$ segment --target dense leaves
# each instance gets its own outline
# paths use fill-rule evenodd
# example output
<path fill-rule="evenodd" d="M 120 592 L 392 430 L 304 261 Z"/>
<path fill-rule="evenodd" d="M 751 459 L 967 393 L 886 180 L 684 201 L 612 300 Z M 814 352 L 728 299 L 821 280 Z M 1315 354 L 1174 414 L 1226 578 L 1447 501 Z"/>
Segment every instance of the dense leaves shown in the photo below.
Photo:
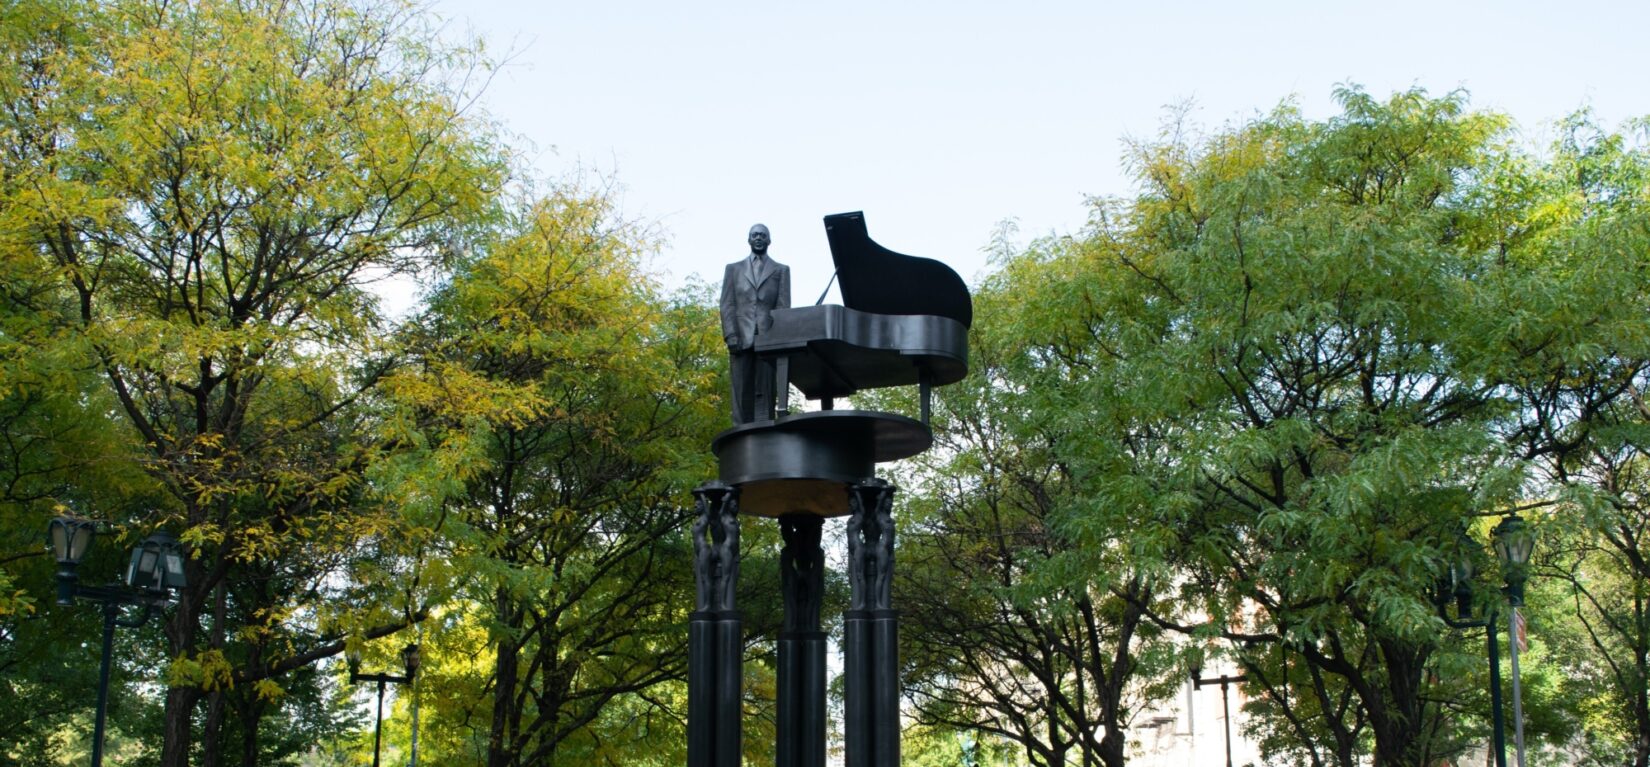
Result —
<path fill-rule="evenodd" d="M 1636 489 L 1642 442 L 1647 290 L 1644 149 L 1576 118 L 1548 158 L 1518 150 L 1503 118 L 1468 110 L 1464 94 L 1398 93 L 1385 102 L 1346 88 L 1337 117 L 1313 122 L 1289 107 L 1207 137 L 1176 121 L 1161 139 L 1132 149 L 1143 191 L 1135 199 L 1102 202 L 1083 237 L 1046 241 L 1007 261 L 989 285 L 978 346 L 1000 352 L 986 367 L 985 397 L 969 391 L 952 427 L 967 437 L 935 498 L 956 528 L 942 547 L 967 552 L 968 519 L 1004 520 L 960 511 L 1014 502 L 1014 526 L 984 533 L 1002 565 L 970 560 L 970 570 L 1026 581 L 988 631 L 1032 630 L 1049 619 L 1023 612 L 1024 605 L 1062 605 L 1073 583 L 1106 590 L 1175 634 L 1191 655 L 1227 654 L 1247 675 L 1254 735 L 1272 760 L 1312 764 L 1423 765 L 1454 757 L 1486 732 L 1481 640 L 1458 635 L 1436 617 L 1436 586 L 1458 554 L 1471 554 L 1480 573 L 1495 571 L 1486 549 L 1459 543 L 1465 533 L 1483 541 L 1491 519 L 1518 509 L 1575 547 L 1549 567 L 1575 591 L 1576 620 L 1608 662 L 1576 660 L 1572 674 L 1604 677 L 1596 698 L 1629 724 L 1642 700 L 1642 588 L 1642 524 Z M 932 683 L 976 692 L 999 690 L 1007 709 L 1056 737 L 1043 710 L 1086 685 L 1079 670 L 1043 673 L 1040 688 L 1001 683 L 1039 670 L 1031 655 L 1002 669 L 943 670 Z M 1575 715 L 1554 716 L 1535 701 L 1532 738 L 1562 744 L 1575 730 Z M 996 730 L 1003 715 L 957 724 Z M 1079 600 L 1055 613 L 1068 621 L 1084 614 Z M 1060 542 L 1026 561 L 1048 535 Z M 1490 602 L 1494 584 L 1483 582 L 1481 608 Z M 1108 625 L 1126 630 L 1127 610 Z M 1036 647 L 1069 647 L 1053 636 Z"/>
<path fill-rule="evenodd" d="M 479 59 L 441 42 L 424 17 L 398 5 L 10 2 L 4 42 L 19 67 L 5 71 L 3 241 L 4 511 L 8 536 L 0 592 L 6 689 L 35 704 L 6 713 L 18 734 L 7 758 L 45 760 L 78 748 L 51 733 L 69 723 L 85 731 L 88 654 L 53 655 L 63 637 L 96 635 L 86 611 L 55 607 L 50 622 L 40 615 L 51 566 L 37 542 L 51 514 L 72 513 L 106 520 L 87 573 L 113 570 L 123 544 L 157 526 L 176 531 L 187 545 L 189 586 L 164 621 L 165 644 L 143 631 L 122 637 L 121 664 L 167 693 L 156 717 L 115 710 L 115 740 L 162 764 L 278 763 L 339 753 L 340 729 L 357 722 L 324 660 L 355 647 L 372 667 L 394 663 L 393 648 L 420 637 L 426 642 L 425 758 L 498 763 L 629 763 L 679 748 L 686 582 L 685 491 L 710 473 L 704 445 L 717 426 L 720 355 L 705 300 L 662 297 L 637 267 L 649 241 L 616 217 L 604 197 L 559 184 L 540 197 L 506 189 L 511 159 L 483 121 L 462 112 Z M 439 281 L 422 315 L 398 329 L 379 313 L 374 284 L 393 277 Z M 476 751 L 471 721 L 490 719 Z"/>
<path fill-rule="evenodd" d="M 486 764 L 633 764 L 646 755 L 675 751 L 682 739 L 668 683 L 685 681 L 685 622 L 691 588 L 683 499 L 713 469 L 701 445 L 720 423 L 716 367 L 721 355 L 702 308 L 667 305 L 652 295 L 636 267 L 636 235 L 613 225 L 603 199 L 563 194 L 531 204 L 439 293 L 410 345 L 419 361 L 391 386 L 410 411 L 406 437 L 427 443 L 408 463 L 408 495 L 429 491 L 431 470 L 451 477 L 449 495 L 431 504 L 440 555 L 452 569 L 453 628 L 444 648 L 492 661 L 443 672 L 437 684 L 471 691 L 472 698 L 442 701 L 427 740 L 430 757 L 459 759 L 470 747 L 463 723 L 486 719 Z"/>
<path fill-rule="evenodd" d="M 1146 682 L 1163 673 L 1173 660 L 1149 641 L 1162 631 L 1145 620 L 1155 594 L 1149 579 L 1130 566 L 1122 536 L 1087 542 L 1079 555 L 1064 523 L 1086 503 L 1078 482 L 1055 456 L 1054 446 L 1084 437 L 1058 433 L 1026 393 L 1013 388 L 1025 370 L 1006 367 L 986 330 L 975 337 L 970 362 L 980 374 L 947 393 L 934 465 L 928 466 L 902 537 L 899 604 L 907 620 L 904 638 L 916 719 L 948 730 L 976 731 L 1013 744 L 1030 765 L 1123 764 L 1128 752 L 1128 731 L 1136 713 L 1164 688 Z M 996 320 L 1003 294 L 992 293 L 980 302 L 982 328 Z"/>
<path fill-rule="evenodd" d="M 236 707 L 241 738 L 254 744 L 265 707 L 283 696 L 282 678 L 343 647 L 319 618 L 333 598 L 372 591 L 373 583 L 349 577 L 355 564 L 380 554 L 360 545 L 362 531 L 391 523 L 360 481 L 376 450 L 367 400 L 392 362 L 367 282 L 433 262 L 452 238 L 486 213 L 503 168 L 487 139 L 456 113 L 455 96 L 429 77 L 435 62 L 402 11 L 318 4 L 8 3 L 7 39 L 26 66 L 7 72 L 3 235 L 7 296 L 9 358 L 38 359 L 6 382 L 20 418 L 55 413 L 52 425 L 6 431 L 17 452 L 18 531 L 41 531 L 50 510 L 104 518 L 106 547 L 120 547 L 116 529 L 171 528 L 189 546 L 188 587 L 166 619 L 165 710 L 164 730 L 151 740 L 164 765 L 184 765 L 197 741 L 193 717 L 204 703 L 199 758 L 212 765 L 225 760 L 226 716 Z M 77 468 L 93 458 L 112 467 Z"/>

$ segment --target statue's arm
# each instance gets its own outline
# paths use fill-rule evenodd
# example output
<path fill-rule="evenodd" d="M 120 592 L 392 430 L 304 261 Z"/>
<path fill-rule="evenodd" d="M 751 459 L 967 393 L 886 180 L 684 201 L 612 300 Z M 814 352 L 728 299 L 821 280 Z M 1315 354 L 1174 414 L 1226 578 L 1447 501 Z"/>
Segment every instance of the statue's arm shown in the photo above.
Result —
<path fill-rule="evenodd" d="M 784 266 L 780 271 L 780 276 L 781 280 L 779 293 L 775 305 L 775 309 L 788 309 L 791 305 L 791 297 L 790 270 L 789 266 Z"/>
<path fill-rule="evenodd" d="M 730 349 L 734 347 L 737 333 L 737 312 L 735 296 L 735 264 L 729 264 L 725 270 L 720 301 L 720 316 L 725 344 Z"/>

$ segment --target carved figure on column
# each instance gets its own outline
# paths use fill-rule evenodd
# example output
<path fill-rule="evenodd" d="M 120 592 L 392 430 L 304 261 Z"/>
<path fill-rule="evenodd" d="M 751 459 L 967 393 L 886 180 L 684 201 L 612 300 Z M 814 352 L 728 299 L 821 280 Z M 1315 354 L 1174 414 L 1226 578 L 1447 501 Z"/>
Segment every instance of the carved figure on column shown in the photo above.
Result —
<path fill-rule="evenodd" d="M 695 611 L 707 611 L 712 609 L 715 576 L 717 568 L 715 547 L 707 538 L 712 521 L 712 515 L 707 506 L 707 500 L 702 496 L 697 499 L 697 511 L 692 528 L 692 537 L 695 555 L 695 572 L 696 592 Z"/>
<path fill-rule="evenodd" d="M 762 224 L 753 225 L 748 233 L 749 256 L 726 266 L 722 287 L 720 309 L 723 336 L 730 356 L 730 371 L 732 394 L 732 420 L 735 425 L 770 419 L 774 401 L 774 377 L 771 365 L 758 360 L 755 350 L 756 339 L 772 326 L 772 311 L 790 307 L 790 274 L 788 266 L 773 261 L 767 254 L 771 239 L 768 228 Z"/>
<path fill-rule="evenodd" d="M 868 478 L 849 490 L 850 514 L 847 527 L 849 556 L 848 561 L 851 609 L 889 609 L 891 602 L 891 582 L 894 563 L 894 525 L 892 515 L 892 505 L 895 486 L 880 478 Z"/>
<path fill-rule="evenodd" d="M 731 495 L 721 505 L 719 520 L 715 526 L 721 533 L 716 543 L 719 577 L 716 584 L 718 606 L 714 609 L 730 611 L 736 609 L 735 596 L 740 564 L 740 528 L 738 518 L 738 495 Z"/>
<path fill-rule="evenodd" d="M 742 629 L 739 613 L 734 609 L 733 591 L 737 580 L 739 562 L 737 509 L 740 488 L 712 480 L 694 489 L 697 517 L 693 525 L 697 610 L 689 616 L 687 767 L 737 767 L 741 763 Z"/>
<path fill-rule="evenodd" d="M 739 571 L 739 552 L 738 493 L 725 486 L 707 486 L 697 491 L 697 515 L 692 530 L 695 553 L 696 583 L 696 609 L 700 611 L 730 611 L 735 609 L 734 595 Z"/>
<path fill-rule="evenodd" d="M 786 601 L 784 614 L 786 631 L 818 631 L 823 592 L 824 562 L 820 539 L 823 522 L 822 518 L 808 514 L 796 514 L 781 517 L 779 522 L 784 545 L 781 551 L 782 594 Z"/>
<path fill-rule="evenodd" d="M 864 516 L 860 511 L 860 503 L 858 494 L 851 486 L 848 490 L 850 514 L 847 519 L 846 534 L 848 554 L 847 561 L 847 573 L 850 590 L 850 610 L 860 610 L 865 608 L 866 589 L 864 551 Z"/>
<path fill-rule="evenodd" d="M 876 532 L 875 542 L 871 545 L 871 581 L 868 585 L 873 609 L 889 609 L 891 605 L 891 585 L 894 568 L 895 544 L 895 528 L 892 516 L 893 487 L 884 481 L 882 491 L 878 495 L 875 508 Z"/>

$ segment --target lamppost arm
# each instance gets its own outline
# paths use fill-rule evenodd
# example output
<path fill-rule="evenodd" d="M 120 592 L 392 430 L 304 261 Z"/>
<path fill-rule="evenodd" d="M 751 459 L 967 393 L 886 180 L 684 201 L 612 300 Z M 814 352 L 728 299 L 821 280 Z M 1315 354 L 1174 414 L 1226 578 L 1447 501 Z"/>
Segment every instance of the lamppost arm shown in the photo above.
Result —
<path fill-rule="evenodd" d="M 1205 685 L 1219 685 L 1222 693 L 1222 711 L 1225 736 L 1226 767 L 1232 767 L 1233 762 L 1228 694 L 1229 685 L 1248 681 L 1245 675 L 1225 675 L 1208 678 L 1201 677 L 1197 669 L 1193 669 L 1192 680 L 1195 689 L 1200 689 Z"/>
<path fill-rule="evenodd" d="M 1499 664 L 1499 648 L 1497 622 L 1498 612 L 1492 608 L 1483 619 L 1452 619 L 1448 616 L 1446 604 L 1439 602 L 1437 608 L 1439 617 L 1450 627 L 1457 629 L 1486 628 L 1486 653 L 1488 657 L 1494 757 L 1496 767 L 1506 767 L 1505 729 L 1502 700 L 1502 686 Z"/>
<path fill-rule="evenodd" d="M 386 685 L 390 683 L 408 685 L 412 683 L 417 671 L 419 660 L 417 644 L 408 646 L 402 653 L 407 670 L 403 676 L 386 673 L 361 673 L 356 669 L 357 658 L 350 658 L 349 679 L 351 684 L 362 682 L 376 682 L 376 700 L 373 767 L 378 767 L 380 762 L 381 746 L 382 711 L 383 697 Z"/>

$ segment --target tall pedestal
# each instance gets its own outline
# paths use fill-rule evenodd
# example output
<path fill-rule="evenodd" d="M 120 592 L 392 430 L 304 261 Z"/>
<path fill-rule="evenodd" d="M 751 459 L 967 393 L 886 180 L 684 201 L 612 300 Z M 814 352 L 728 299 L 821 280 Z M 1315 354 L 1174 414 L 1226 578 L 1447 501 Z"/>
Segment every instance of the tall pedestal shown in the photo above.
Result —
<path fill-rule="evenodd" d="M 776 751 L 776 767 L 824 767 L 826 750 L 826 636 L 820 629 L 820 612 L 823 595 L 824 560 L 820 542 L 823 518 L 805 513 L 782 516 L 779 521 L 784 543 L 780 559 L 782 593 L 784 601 L 784 626 L 778 640 Z"/>
<path fill-rule="evenodd" d="M 689 645 L 688 767 L 740 767 L 742 747 L 742 624 L 734 599 L 739 563 L 738 489 L 716 481 L 695 488 L 698 515 L 693 528 L 696 586 L 696 609 L 690 616 Z"/>
<path fill-rule="evenodd" d="M 890 608 L 890 592 L 894 562 L 893 485 L 872 477 L 854 484 L 849 490 L 848 559 L 851 607 L 845 614 L 844 663 L 845 718 L 844 729 L 847 767 L 898 767 L 900 760 L 898 633 L 897 611 Z"/>
<path fill-rule="evenodd" d="M 846 767 L 898 767 L 900 755 L 897 613 L 889 606 L 894 557 L 893 485 L 874 477 L 875 464 L 916 455 L 932 445 L 932 435 L 922 422 L 890 413 L 824 410 L 737 426 L 718 435 L 711 445 L 718 457 L 720 481 L 700 488 L 700 519 L 694 531 L 702 592 L 727 587 L 711 575 L 728 560 L 717 544 L 718 524 L 737 533 L 732 513 L 778 519 L 784 542 L 780 560 L 785 625 L 778 638 L 776 678 L 776 767 L 824 767 L 826 763 L 826 636 L 820 627 L 824 566 L 820 537 L 824 518 L 847 516 L 851 604 L 845 616 Z M 713 741 L 737 714 L 737 687 L 718 688 L 715 675 L 737 667 L 737 627 L 728 633 L 726 656 L 713 654 L 723 636 L 711 628 L 736 620 L 730 592 L 723 607 L 713 605 L 715 593 L 701 595 L 702 610 L 693 614 L 690 680 L 690 767 L 725 767 L 723 752 Z"/>

